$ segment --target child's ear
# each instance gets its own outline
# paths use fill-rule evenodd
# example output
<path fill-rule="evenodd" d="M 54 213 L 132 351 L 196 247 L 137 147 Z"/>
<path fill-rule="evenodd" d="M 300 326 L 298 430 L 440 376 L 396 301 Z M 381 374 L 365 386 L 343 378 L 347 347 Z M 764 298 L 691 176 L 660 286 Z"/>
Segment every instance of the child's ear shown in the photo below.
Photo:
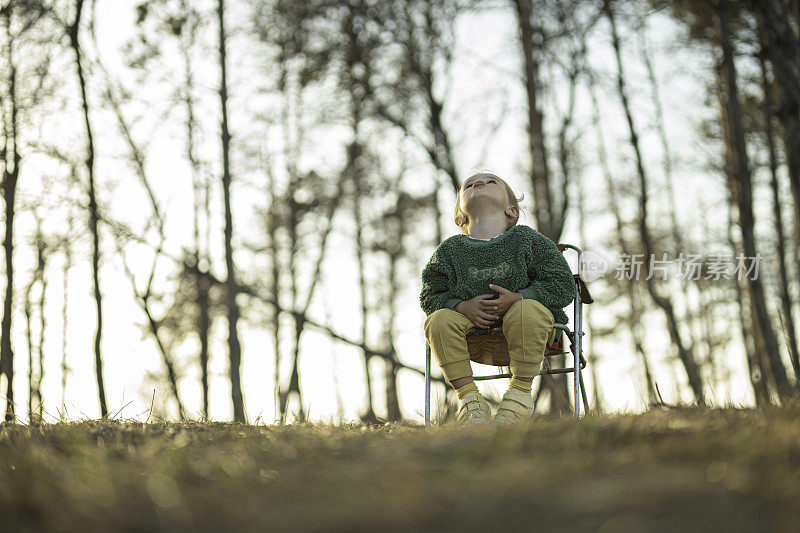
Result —
<path fill-rule="evenodd" d="M 518 211 L 516 207 L 512 206 L 510 206 L 505 209 L 505 213 L 507 216 L 514 217 L 518 215 Z"/>

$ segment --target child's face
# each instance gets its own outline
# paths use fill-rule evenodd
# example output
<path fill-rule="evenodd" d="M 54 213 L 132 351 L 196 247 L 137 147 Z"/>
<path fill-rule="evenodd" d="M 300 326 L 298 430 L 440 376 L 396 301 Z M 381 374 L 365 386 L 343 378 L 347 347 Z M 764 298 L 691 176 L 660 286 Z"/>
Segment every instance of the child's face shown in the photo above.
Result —
<path fill-rule="evenodd" d="M 471 207 L 476 205 L 487 204 L 495 206 L 498 210 L 504 210 L 510 206 L 506 187 L 504 182 L 492 174 L 478 174 L 468 178 L 461 187 L 461 210 L 465 213 L 469 214 Z"/>

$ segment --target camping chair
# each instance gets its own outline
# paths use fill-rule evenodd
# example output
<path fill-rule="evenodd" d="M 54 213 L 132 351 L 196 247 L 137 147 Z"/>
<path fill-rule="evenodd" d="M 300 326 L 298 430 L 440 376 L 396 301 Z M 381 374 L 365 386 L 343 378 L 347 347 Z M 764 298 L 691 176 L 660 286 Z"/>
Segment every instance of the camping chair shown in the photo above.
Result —
<path fill-rule="evenodd" d="M 553 327 L 557 330 L 554 341 L 546 347 L 540 375 L 550 374 L 573 373 L 574 395 L 574 417 L 578 418 L 580 414 L 579 395 L 583 400 L 584 410 L 588 412 L 588 403 L 581 371 L 587 364 L 582 352 L 583 323 L 582 318 L 582 304 L 591 304 L 593 300 L 581 275 L 581 251 L 578 247 L 568 244 L 557 244 L 558 249 L 563 253 L 567 249 L 573 249 L 577 254 L 578 273 L 573 274 L 576 286 L 573 306 L 575 330 L 577 335 L 566 324 L 554 323 Z M 502 367 L 510 365 L 507 342 L 502 333 L 502 327 L 488 329 L 474 328 L 467 333 L 467 345 L 471 361 L 487 365 Z M 431 359 L 431 349 L 426 339 L 425 388 L 425 425 L 430 427 Z M 570 339 L 570 350 L 573 355 L 573 366 L 566 368 L 551 368 L 549 358 L 568 353 L 563 350 L 563 333 Z M 474 377 L 474 381 L 479 381 L 512 377 L 510 372 Z"/>

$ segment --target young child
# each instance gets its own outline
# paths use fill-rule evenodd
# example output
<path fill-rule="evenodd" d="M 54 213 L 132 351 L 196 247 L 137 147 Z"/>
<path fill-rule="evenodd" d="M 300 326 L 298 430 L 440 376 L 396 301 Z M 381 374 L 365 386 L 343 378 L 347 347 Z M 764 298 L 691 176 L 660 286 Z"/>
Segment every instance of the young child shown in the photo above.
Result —
<path fill-rule="evenodd" d="M 512 377 L 508 391 L 504 395 L 493 421 L 500 423 L 515 423 L 527 419 L 533 407 L 531 388 L 533 378 L 538 375 L 546 347 L 556 336 L 553 322 L 566 324 L 568 319 L 563 310 L 574 298 L 575 282 L 569 265 L 553 241 L 527 225 L 517 225 L 519 214 L 518 200 L 509 185 L 493 173 L 481 172 L 467 177 L 457 195 L 454 220 L 464 234 L 450 236 L 439 245 L 422 271 L 421 306 L 427 316 L 424 325 L 425 335 L 445 378 L 455 389 L 461 404 L 458 416 L 460 422 L 492 422 L 490 408 L 474 382 L 465 335 L 475 327 L 485 329 L 501 326 L 508 344 Z"/>

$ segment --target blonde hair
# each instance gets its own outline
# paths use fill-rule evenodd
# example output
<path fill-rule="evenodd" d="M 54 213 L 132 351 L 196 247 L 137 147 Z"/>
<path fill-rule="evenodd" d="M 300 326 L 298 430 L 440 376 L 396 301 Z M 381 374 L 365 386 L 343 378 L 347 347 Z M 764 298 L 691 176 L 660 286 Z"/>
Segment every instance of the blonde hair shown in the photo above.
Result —
<path fill-rule="evenodd" d="M 521 210 L 519 204 L 524 198 L 524 194 L 518 199 L 514 192 L 508 184 L 501 178 L 492 172 L 486 171 L 479 171 L 471 174 L 463 181 L 457 192 L 454 219 L 455 224 L 460 227 L 463 233 L 468 235 L 467 227 L 469 222 L 469 216 L 461 210 L 461 197 L 463 184 L 471 178 L 478 175 L 485 175 L 496 179 L 505 185 L 508 196 L 509 203 L 516 208 L 517 214 L 515 217 L 507 217 L 507 222 L 506 231 L 517 224 Z"/>

